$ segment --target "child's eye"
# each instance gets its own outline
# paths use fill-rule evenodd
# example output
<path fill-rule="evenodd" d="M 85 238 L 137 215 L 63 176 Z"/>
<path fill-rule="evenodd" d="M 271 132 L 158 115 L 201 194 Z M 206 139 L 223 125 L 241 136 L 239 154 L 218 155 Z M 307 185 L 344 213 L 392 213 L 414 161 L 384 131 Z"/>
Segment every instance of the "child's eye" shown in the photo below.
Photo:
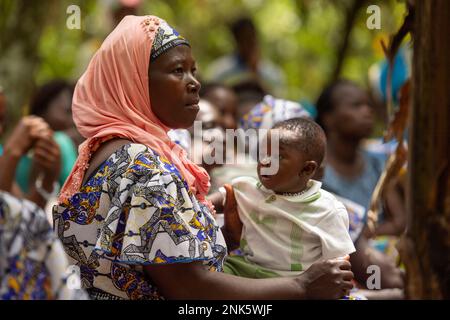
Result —
<path fill-rule="evenodd" d="M 173 72 L 177 74 L 179 74 L 183 73 L 183 68 L 179 67 L 173 70 Z"/>

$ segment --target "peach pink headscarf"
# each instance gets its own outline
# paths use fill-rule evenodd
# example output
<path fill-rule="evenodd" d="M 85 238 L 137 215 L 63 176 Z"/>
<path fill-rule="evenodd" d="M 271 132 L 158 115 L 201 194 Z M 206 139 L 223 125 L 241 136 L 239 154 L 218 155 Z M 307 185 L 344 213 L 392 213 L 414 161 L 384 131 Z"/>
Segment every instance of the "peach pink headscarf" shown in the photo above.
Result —
<path fill-rule="evenodd" d="M 147 146 L 174 164 L 188 184 L 191 192 L 202 202 L 212 208 L 210 203 L 204 199 L 209 189 L 209 176 L 205 170 L 191 162 L 183 149 L 171 141 L 167 134 L 170 129 L 161 122 L 152 111 L 150 100 L 148 74 L 152 44 L 156 33 L 160 25 L 166 21 L 154 16 L 126 16 L 107 38 L 92 59 L 86 71 L 78 81 L 75 89 L 72 108 L 75 123 L 79 131 L 86 139 L 79 147 L 79 156 L 70 175 L 66 181 L 60 193 L 59 202 L 64 202 L 79 190 L 91 156 L 101 143 L 114 137 L 122 137 Z"/>

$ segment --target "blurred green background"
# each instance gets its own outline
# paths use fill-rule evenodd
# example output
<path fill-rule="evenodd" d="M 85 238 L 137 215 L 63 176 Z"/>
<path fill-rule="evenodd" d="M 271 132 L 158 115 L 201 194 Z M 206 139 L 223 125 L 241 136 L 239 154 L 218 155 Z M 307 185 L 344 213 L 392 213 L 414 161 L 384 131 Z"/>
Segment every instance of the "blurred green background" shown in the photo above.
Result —
<path fill-rule="evenodd" d="M 176 27 L 191 43 L 199 65 L 200 76 L 210 62 L 233 50 L 233 39 L 227 28 L 230 22 L 244 15 L 252 16 L 259 32 L 263 56 L 275 63 L 284 71 L 287 84 L 284 98 L 295 100 L 307 99 L 314 102 L 323 86 L 337 76 L 350 78 L 363 85 L 368 85 L 368 73 L 371 65 L 383 58 L 379 39 L 388 39 L 388 35 L 394 33 L 401 23 L 406 10 L 404 2 L 392 0 L 380 1 L 345 0 L 339 1 L 313 0 L 144 0 L 139 3 L 138 13 L 160 16 Z M 44 1 L 0 0 L 0 84 L 4 89 L 14 119 L 26 112 L 26 105 L 31 94 L 36 87 L 54 78 L 66 78 L 75 82 L 86 67 L 92 55 L 113 27 L 112 13 L 119 5 L 119 0 L 48 0 Z M 66 27 L 67 7 L 73 3 L 81 8 L 81 30 L 71 30 Z M 366 11 L 369 4 L 379 5 L 381 9 L 381 30 L 370 30 L 365 26 L 369 15 Z M 345 36 L 348 32 L 349 36 L 347 49 L 342 50 Z"/>

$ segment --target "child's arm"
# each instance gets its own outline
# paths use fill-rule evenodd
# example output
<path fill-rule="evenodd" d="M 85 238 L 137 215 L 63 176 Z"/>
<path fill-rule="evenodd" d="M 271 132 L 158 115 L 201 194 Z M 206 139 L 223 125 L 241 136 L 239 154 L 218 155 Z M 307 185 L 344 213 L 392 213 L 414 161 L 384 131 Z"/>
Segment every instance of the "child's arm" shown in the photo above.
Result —
<path fill-rule="evenodd" d="M 335 201 L 334 210 L 330 210 L 328 214 L 320 220 L 320 221 L 316 226 L 317 230 L 320 230 L 320 237 L 322 248 L 322 257 L 326 259 L 335 258 L 343 259 L 355 251 L 354 245 L 349 233 L 349 219 L 347 211 L 342 203 Z"/>

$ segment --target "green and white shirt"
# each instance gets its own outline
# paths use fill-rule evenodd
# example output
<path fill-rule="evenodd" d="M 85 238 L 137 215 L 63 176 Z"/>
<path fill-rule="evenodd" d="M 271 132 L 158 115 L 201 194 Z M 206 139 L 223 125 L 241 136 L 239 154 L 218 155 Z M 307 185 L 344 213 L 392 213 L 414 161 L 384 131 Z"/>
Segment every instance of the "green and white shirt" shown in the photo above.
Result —
<path fill-rule="evenodd" d="M 282 276 L 289 276 L 296 275 L 307 269 L 316 261 L 341 257 L 356 251 L 349 234 L 349 221 L 347 212 L 343 204 L 336 199 L 331 193 L 321 189 L 321 182 L 309 180 L 307 191 L 300 195 L 292 196 L 279 195 L 267 189 L 257 180 L 251 177 L 243 177 L 232 180 L 232 184 L 238 206 L 239 216 L 243 224 L 240 248 L 246 260 Z"/>

